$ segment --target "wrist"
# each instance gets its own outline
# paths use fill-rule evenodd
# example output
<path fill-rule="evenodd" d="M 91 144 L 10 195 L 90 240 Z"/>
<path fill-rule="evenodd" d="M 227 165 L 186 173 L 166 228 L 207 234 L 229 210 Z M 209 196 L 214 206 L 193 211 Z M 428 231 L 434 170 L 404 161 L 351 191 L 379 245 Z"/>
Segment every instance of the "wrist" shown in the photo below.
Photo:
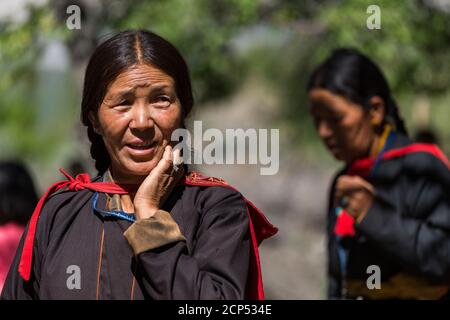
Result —
<path fill-rule="evenodd" d="M 153 217 L 159 209 L 160 208 L 152 207 L 143 207 L 141 208 L 136 208 L 135 214 L 137 220 L 146 219 Z"/>

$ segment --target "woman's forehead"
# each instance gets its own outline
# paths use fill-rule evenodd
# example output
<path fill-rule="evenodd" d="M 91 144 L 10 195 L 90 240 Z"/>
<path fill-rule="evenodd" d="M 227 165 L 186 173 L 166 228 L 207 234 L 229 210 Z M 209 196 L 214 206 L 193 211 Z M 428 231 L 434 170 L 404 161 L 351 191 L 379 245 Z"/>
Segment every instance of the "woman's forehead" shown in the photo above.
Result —
<path fill-rule="evenodd" d="M 108 93 L 113 94 L 122 94 L 125 92 L 133 92 L 140 88 L 158 89 L 156 90 L 165 89 L 170 89 L 174 88 L 174 82 L 173 78 L 163 71 L 153 66 L 146 64 L 140 64 L 131 67 L 119 74 L 109 87 Z"/>
<path fill-rule="evenodd" d="M 310 110 L 313 112 L 345 112 L 360 111 L 358 106 L 341 95 L 335 94 L 326 89 L 318 88 L 312 90 L 309 92 L 310 104 Z"/>

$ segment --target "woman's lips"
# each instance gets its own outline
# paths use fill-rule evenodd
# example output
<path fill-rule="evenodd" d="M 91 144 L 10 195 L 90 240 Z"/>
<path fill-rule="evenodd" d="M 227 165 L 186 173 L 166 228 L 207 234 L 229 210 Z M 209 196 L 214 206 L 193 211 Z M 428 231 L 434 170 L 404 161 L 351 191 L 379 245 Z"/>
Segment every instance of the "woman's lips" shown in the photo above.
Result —
<path fill-rule="evenodd" d="M 340 152 L 340 150 L 339 146 L 335 145 L 327 145 L 328 149 L 332 152 L 330 153 L 336 154 Z"/>
<path fill-rule="evenodd" d="M 151 155 L 154 151 L 156 149 L 157 143 L 153 142 L 154 143 L 135 143 L 127 144 L 125 147 L 130 154 L 134 156 L 141 157 L 143 157 Z"/>
<path fill-rule="evenodd" d="M 328 145 L 328 147 L 330 150 L 334 150 L 339 149 L 336 145 Z"/>

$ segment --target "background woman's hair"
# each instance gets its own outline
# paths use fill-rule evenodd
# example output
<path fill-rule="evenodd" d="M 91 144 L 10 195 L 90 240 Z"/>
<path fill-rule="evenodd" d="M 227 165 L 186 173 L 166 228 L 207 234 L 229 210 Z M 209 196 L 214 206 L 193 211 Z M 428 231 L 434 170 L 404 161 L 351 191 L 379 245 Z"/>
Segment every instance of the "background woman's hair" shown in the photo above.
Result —
<path fill-rule="evenodd" d="M 382 72 L 368 57 L 353 49 L 342 48 L 334 51 L 329 58 L 314 70 L 309 80 L 307 87 L 308 92 L 315 88 L 322 88 L 330 91 L 335 94 L 341 95 L 353 102 L 363 106 L 367 111 L 370 107 L 370 99 L 374 96 L 380 96 L 384 101 L 386 110 L 384 121 L 391 123 L 395 126 L 397 131 L 407 134 L 407 131 L 404 122 L 399 113 L 397 105 L 391 94 L 389 86 Z"/>
<path fill-rule="evenodd" d="M 105 146 L 101 135 L 96 134 L 89 118 L 90 111 L 97 117 L 98 110 L 106 94 L 108 87 L 119 75 L 130 67 L 137 64 L 149 64 L 160 69 L 174 79 L 176 92 L 181 104 L 183 113 L 183 120 L 191 111 L 193 104 L 193 97 L 190 78 L 187 64 L 176 48 L 165 39 L 151 32 L 139 30 L 141 31 L 126 31 L 118 33 L 98 46 L 91 57 L 86 70 L 81 107 L 81 121 L 87 128 L 88 137 L 91 143 L 91 156 L 95 161 L 95 165 L 100 174 L 107 170 L 110 164 L 110 158 Z"/>
<path fill-rule="evenodd" d="M 20 162 L 7 161 L 5 162 L 0 162 L 0 226 L 9 222 L 14 222 L 21 225 L 26 225 L 33 212 L 38 200 L 37 194 L 30 174 L 26 167 Z"/>

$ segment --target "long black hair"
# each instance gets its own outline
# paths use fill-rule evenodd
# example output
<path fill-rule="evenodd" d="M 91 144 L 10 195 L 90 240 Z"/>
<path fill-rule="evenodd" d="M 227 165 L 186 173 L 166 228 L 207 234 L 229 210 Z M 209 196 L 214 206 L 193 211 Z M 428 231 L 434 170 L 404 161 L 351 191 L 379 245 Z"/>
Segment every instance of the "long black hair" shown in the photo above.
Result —
<path fill-rule="evenodd" d="M 23 163 L 14 161 L 4 161 L 0 163 L 0 226 L 9 222 L 14 222 L 21 225 L 26 225 L 33 212 L 34 208 L 38 201 L 37 195 L 32 178 L 27 168 Z"/>
<path fill-rule="evenodd" d="M 331 56 L 314 70 L 308 82 L 307 89 L 308 92 L 315 88 L 320 88 L 328 90 L 335 94 L 341 95 L 353 102 L 362 106 L 367 111 L 370 107 L 370 99 L 375 96 L 379 96 L 384 100 L 385 106 L 385 113 L 384 122 L 388 122 L 394 125 L 397 131 L 407 134 L 407 132 L 404 122 L 399 113 L 397 105 L 392 95 L 388 84 L 383 74 L 377 65 L 366 56 L 354 49 L 341 48 L 332 52 Z"/>
<path fill-rule="evenodd" d="M 91 155 L 95 162 L 96 169 L 101 173 L 107 170 L 110 164 L 110 158 L 101 136 L 95 132 L 89 117 L 91 112 L 96 116 L 109 86 L 119 75 L 130 67 L 137 64 L 150 64 L 160 69 L 174 79 L 176 92 L 181 104 L 183 113 L 183 119 L 189 114 L 193 105 L 193 97 L 188 68 L 186 62 L 178 51 L 170 42 L 151 32 L 141 30 L 137 31 L 126 31 L 118 33 L 98 46 L 91 57 L 86 70 L 84 81 L 83 96 L 81 106 L 81 121 L 87 128 L 88 137 L 91 143 Z"/>

